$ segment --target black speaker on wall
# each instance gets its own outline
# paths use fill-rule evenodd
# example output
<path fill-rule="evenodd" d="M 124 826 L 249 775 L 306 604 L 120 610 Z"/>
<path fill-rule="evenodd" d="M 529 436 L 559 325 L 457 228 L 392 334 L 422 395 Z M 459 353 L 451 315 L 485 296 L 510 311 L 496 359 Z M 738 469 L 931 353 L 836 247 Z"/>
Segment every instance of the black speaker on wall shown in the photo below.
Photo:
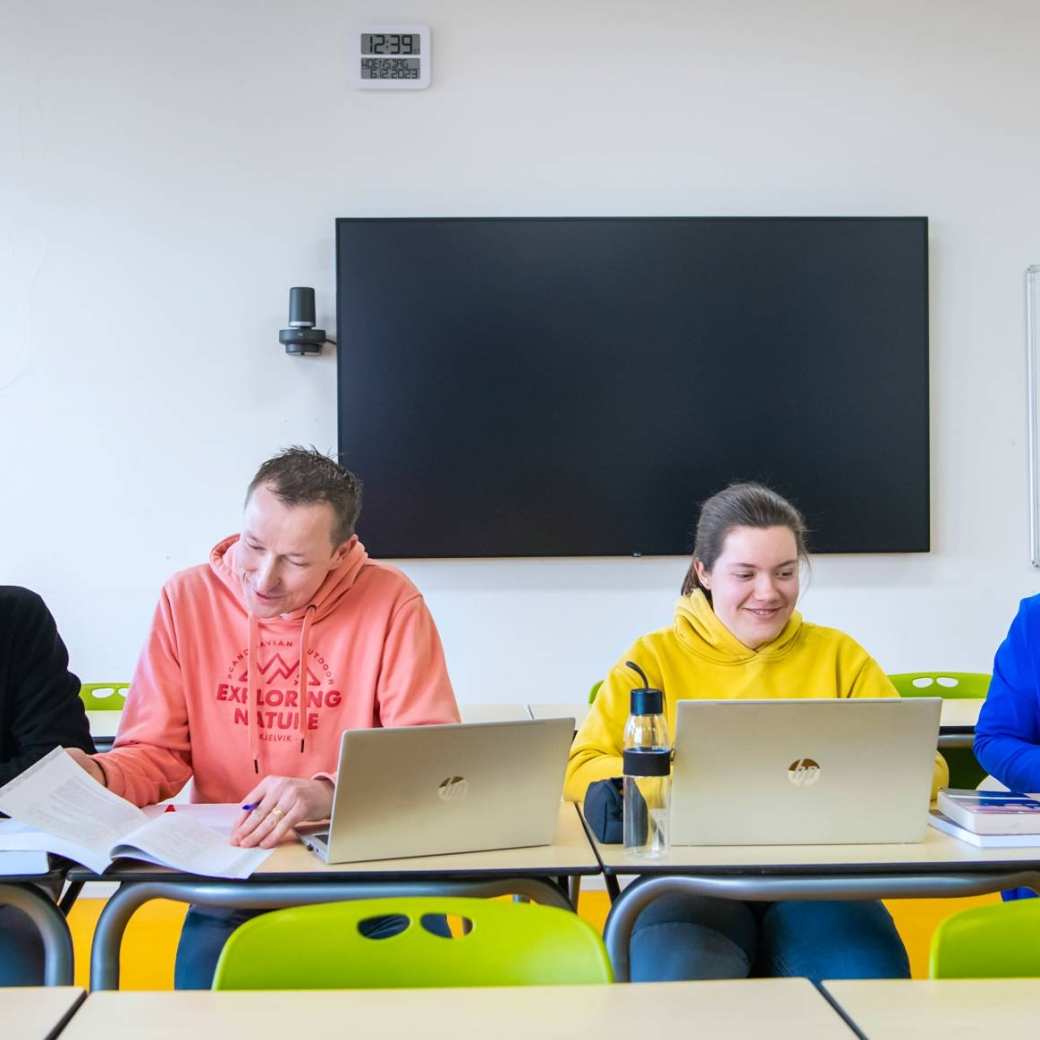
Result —
<path fill-rule="evenodd" d="M 279 342 L 283 344 L 288 355 L 296 355 L 319 354 L 324 343 L 328 341 L 324 329 L 314 327 L 316 322 L 315 293 L 313 287 L 294 287 L 290 289 L 289 310 L 289 326 L 279 331 Z"/>

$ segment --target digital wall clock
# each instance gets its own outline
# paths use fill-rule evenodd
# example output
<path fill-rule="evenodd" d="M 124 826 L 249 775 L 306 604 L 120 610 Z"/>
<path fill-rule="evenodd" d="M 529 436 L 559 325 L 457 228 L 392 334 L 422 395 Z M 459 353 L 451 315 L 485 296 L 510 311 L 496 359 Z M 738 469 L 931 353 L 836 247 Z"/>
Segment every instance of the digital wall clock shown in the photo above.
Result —
<path fill-rule="evenodd" d="M 423 89 L 429 86 L 431 81 L 431 38 L 429 25 L 375 25 L 362 28 L 353 33 L 351 58 L 355 88 L 384 90 Z"/>

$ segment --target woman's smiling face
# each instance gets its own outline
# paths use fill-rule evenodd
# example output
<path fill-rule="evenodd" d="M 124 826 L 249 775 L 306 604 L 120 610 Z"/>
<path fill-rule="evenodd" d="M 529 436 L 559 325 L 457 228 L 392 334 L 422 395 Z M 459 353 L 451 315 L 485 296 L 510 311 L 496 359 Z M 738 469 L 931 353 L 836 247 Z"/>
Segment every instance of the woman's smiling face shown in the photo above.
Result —
<path fill-rule="evenodd" d="M 714 612 L 726 627 L 741 643 L 753 650 L 775 639 L 783 629 L 795 608 L 799 592 L 799 562 L 797 542 L 794 533 L 786 526 L 759 528 L 736 526 L 726 534 L 721 551 L 710 572 L 696 560 L 697 576 L 702 586 L 710 591 Z"/>

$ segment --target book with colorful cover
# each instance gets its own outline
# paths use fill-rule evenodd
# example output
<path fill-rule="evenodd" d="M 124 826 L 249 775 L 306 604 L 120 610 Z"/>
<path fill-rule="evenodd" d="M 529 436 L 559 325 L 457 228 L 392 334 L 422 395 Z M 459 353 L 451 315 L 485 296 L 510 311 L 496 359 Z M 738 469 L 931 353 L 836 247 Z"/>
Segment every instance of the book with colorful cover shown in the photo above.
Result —
<path fill-rule="evenodd" d="M 1004 791 L 944 788 L 939 791 L 937 802 L 939 811 L 951 821 L 969 832 L 980 835 L 1040 835 L 1040 801 L 1030 795 Z"/>
<path fill-rule="evenodd" d="M 1040 834 L 978 834 L 961 827 L 938 811 L 932 810 L 929 815 L 929 825 L 933 828 L 974 846 L 982 848 L 1019 848 L 1040 847 Z"/>

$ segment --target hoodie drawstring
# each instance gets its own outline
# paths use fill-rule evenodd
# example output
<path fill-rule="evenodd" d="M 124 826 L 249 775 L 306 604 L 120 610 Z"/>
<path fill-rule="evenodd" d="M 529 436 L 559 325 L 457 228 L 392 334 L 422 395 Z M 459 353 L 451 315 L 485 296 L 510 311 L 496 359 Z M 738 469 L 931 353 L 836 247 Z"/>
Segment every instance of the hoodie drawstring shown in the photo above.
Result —
<path fill-rule="evenodd" d="M 249 640 L 247 674 L 248 687 L 247 692 L 247 715 L 249 747 L 253 758 L 255 774 L 259 774 L 259 744 L 257 732 L 257 715 L 259 711 L 258 694 L 258 684 L 256 674 L 258 656 L 259 628 L 258 622 L 254 615 L 250 612 L 248 616 L 249 630 Z"/>
<path fill-rule="evenodd" d="M 304 753 L 306 729 L 308 672 L 307 660 L 308 638 L 310 626 L 317 609 L 312 603 L 307 609 L 301 628 L 300 639 L 299 677 L 298 692 L 300 753 Z"/>
<path fill-rule="evenodd" d="M 247 701 L 249 746 L 253 759 L 255 773 L 260 774 L 259 759 L 258 719 L 259 713 L 259 684 L 257 678 L 259 634 L 259 621 L 251 612 L 248 616 L 249 628 L 249 644 L 247 674 L 248 680 Z M 308 682 L 307 657 L 309 630 L 317 608 L 312 603 L 306 610 L 300 632 L 300 655 L 298 669 L 298 716 L 299 752 L 304 754 L 306 729 Z"/>

